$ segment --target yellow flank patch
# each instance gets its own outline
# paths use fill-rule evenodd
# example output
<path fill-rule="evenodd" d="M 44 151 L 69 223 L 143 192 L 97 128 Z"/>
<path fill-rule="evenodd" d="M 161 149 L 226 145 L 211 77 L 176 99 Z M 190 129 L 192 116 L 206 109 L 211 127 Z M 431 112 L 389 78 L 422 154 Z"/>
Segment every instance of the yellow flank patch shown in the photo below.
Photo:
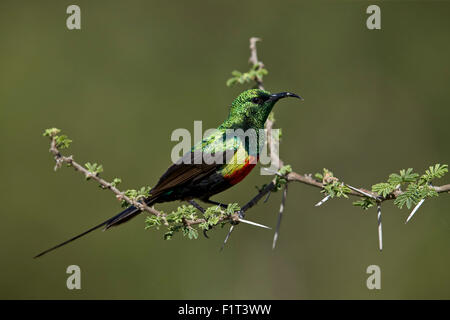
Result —
<path fill-rule="evenodd" d="M 241 144 L 238 149 L 233 156 L 226 164 L 222 169 L 221 172 L 224 177 L 231 175 L 237 171 L 239 171 L 245 167 L 248 163 L 249 156 L 242 144 Z"/>

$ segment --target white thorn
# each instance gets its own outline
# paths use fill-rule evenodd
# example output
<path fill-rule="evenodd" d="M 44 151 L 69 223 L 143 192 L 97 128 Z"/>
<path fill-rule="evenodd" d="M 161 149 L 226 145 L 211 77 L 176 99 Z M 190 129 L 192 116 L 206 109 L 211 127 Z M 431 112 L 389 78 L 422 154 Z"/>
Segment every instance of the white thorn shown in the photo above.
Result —
<path fill-rule="evenodd" d="M 414 208 L 408 217 L 405 223 L 405 224 L 408 223 L 408 222 L 413 216 L 423 203 L 425 199 L 421 199 L 419 202 Z"/>
<path fill-rule="evenodd" d="M 371 198 L 376 200 L 377 198 L 371 194 L 368 193 L 356 188 L 351 186 L 347 184 L 346 186 L 353 190 L 354 191 L 355 191 L 363 195 Z"/>
<path fill-rule="evenodd" d="M 275 249 L 279 234 L 280 227 L 285 205 L 285 201 L 287 196 L 287 185 L 286 183 L 284 190 L 283 189 L 282 201 L 281 201 L 279 213 L 278 218 L 276 229 L 273 240 L 272 248 L 273 250 Z"/>
<path fill-rule="evenodd" d="M 379 247 L 379 248 L 381 252 L 383 248 L 382 233 L 382 226 L 381 209 L 381 203 L 378 203 L 377 206 L 377 215 L 378 229 Z"/>
<path fill-rule="evenodd" d="M 328 195 L 325 197 L 320 201 L 316 204 L 315 205 L 316 207 L 320 206 L 331 198 L 331 197 L 332 196 Z"/>
<path fill-rule="evenodd" d="M 232 224 L 225 238 L 220 250 L 221 252 L 224 248 L 224 247 L 226 244 L 234 228 L 234 224 L 233 226 Z"/>
<path fill-rule="evenodd" d="M 270 227 L 260 224 L 247 220 L 240 218 L 239 217 L 239 221 L 245 223 L 259 227 L 268 229 L 272 229 Z"/>

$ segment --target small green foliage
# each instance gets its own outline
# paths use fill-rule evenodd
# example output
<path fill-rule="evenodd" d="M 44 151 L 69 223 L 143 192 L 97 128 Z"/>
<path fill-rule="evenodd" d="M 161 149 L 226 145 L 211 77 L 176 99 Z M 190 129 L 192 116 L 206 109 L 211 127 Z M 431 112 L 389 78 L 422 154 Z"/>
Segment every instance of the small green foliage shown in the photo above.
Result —
<path fill-rule="evenodd" d="M 225 212 L 226 215 L 229 216 L 235 213 L 236 212 L 241 210 L 240 206 L 236 203 L 230 203 L 232 204 L 228 204 L 228 206 Z"/>
<path fill-rule="evenodd" d="M 280 190 L 284 188 L 288 181 L 287 180 L 287 176 L 291 171 L 292 173 L 292 169 L 290 165 L 284 165 L 283 167 L 279 169 L 276 176 L 275 177 L 275 186 L 273 190 L 273 192 L 279 191 Z"/>
<path fill-rule="evenodd" d="M 199 238 L 198 237 L 198 232 L 195 228 L 188 226 L 182 228 L 183 232 L 183 236 L 187 236 L 190 240 Z"/>
<path fill-rule="evenodd" d="M 426 198 L 438 196 L 438 194 L 431 186 L 432 180 L 443 177 L 448 171 L 448 165 L 437 164 L 429 167 L 421 177 L 418 173 L 414 173 L 412 168 L 404 169 L 400 170 L 400 174 L 391 174 L 389 177 L 386 189 L 383 195 L 383 197 L 392 192 L 398 187 L 407 184 L 406 190 L 398 195 L 394 202 L 401 210 L 405 204 L 408 209 L 415 205 L 421 200 Z M 393 190 L 389 192 L 388 188 Z M 376 184 L 373 188 L 377 186 Z"/>
<path fill-rule="evenodd" d="M 399 173 L 393 173 L 389 175 L 388 181 L 379 183 L 372 186 L 372 191 L 384 198 L 395 192 L 397 193 L 394 203 L 400 209 L 406 206 L 409 210 L 420 201 L 427 198 L 438 196 L 438 193 L 432 188 L 431 183 L 434 179 L 441 178 L 448 172 L 448 165 L 437 164 L 428 168 L 423 175 L 414 172 L 412 168 L 404 169 L 400 170 Z M 363 200 L 354 202 L 354 205 L 363 207 L 366 210 L 369 206 L 369 201 L 374 203 L 373 199 L 364 198 Z"/>
<path fill-rule="evenodd" d="M 278 172 L 279 174 L 284 176 L 292 172 L 292 167 L 289 165 L 284 165 L 283 167 L 278 170 Z"/>
<path fill-rule="evenodd" d="M 364 198 L 359 199 L 361 200 L 355 201 L 353 203 L 354 206 L 359 206 L 363 209 L 366 210 L 371 207 L 375 206 L 376 204 L 375 200 L 371 198 L 366 197 Z"/>
<path fill-rule="evenodd" d="M 139 190 L 131 189 L 124 191 L 124 195 L 131 199 L 132 200 L 139 201 L 139 200 L 147 198 L 149 195 L 150 190 L 151 188 L 147 186 L 143 186 L 145 187 L 141 187 Z M 129 205 L 127 201 L 123 200 L 122 203 L 122 207 L 128 207 Z"/>
<path fill-rule="evenodd" d="M 372 191 L 377 193 L 382 196 L 385 197 L 396 189 L 396 185 L 395 184 L 385 183 L 379 183 L 372 186 Z"/>
<path fill-rule="evenodd" d="M 159 229 L 159 227 L 161 224 L 161 219 L 159 216 L 153 215 L 149 215 L 151 216 L 147 216 L 145 220 L 145 225 L 146 223 L 145 229 L 150 229 L 148 228 L 156 227 L 156 229 Z"/>
<path fill-rule="evenodd" d="M 415 173 L 414 173 L 412 168 L 407 168 L 409 169 L 404 169 L 400 170 L 400 174 L 398 174 L 394 173 L 389 176 L 388 183 L 395 186 L 395 187 L 400 184 L 412 182 L 415 182 L 419 174 Z"/>
<path fill-rule="evenodd" d="M 322 173 L 315 173 L 315 178 L 321 182 L 326 183 L 330 182 L 332 180 L 337 180 L 339 179 L 335 178 L 333 172 L 327 169 L 328 168 L 323 168 L 323 169 Z"/>
<path fill-rule="evenodd" d="M 183 205 L 179 207 L 178 206 L 177 213 L 185 219 L 192 220 L 198 219 L 197 218 L 197 210 L 194 206 L 190 205 L 186 206 L 187 205 Z"/>
<path fill-rule="evenodd" d="M 164 240 L 171 240 L 176 232 L 178 232 L 184 227 L 181 225 L 172 225 L 168 227 L 168 231 L 164 234 Z"/>
<path fill-rule="evenodd" d="M 255 81 L 256 82 L 261 82 L 263 81 L 263 77 L 268 74 L 268 73 L 267 69 L 263 68 L 258 64 L 256 64 L 252 66 L 252 67 L 248 72 L 242 73 L 236 70 L 235 70 L 231 72 L 232 76 L 232 77 L 227 80 L 226 83 L 227 87 L 237 84 L 242 84 L 251 82 Z"/>
<path fill-rule="evenodd" d="M 323 191 L 332 198 L 337 197 L 343 197 L 348 198 L 348 193 L 352 191 L 340 181 L 336 180 L 330 183 L 324 184 L 324 189 Z"/>
<path fill-rule="evenodd" d="M 71 144 L 72 140 L 70 140 L 66 135 L 62 135 L 60 136 L 56 136 L 55 139 L 56 143 L 56 147 L 62 149 L 69 148 L 70 144 Z"/>
<path fill-rule="evenodd" d="M 138 190 L 137 195 L 135 199 L 138 200 L 145 198 L 149 196 L 149 193 L 151 189 L 149 186 L 145 186 L 143 187 L 142 187 Z"/>
<path fill-rule="evenodd" d="M 283 133 L 282 129 L 280 127 L 278 130 L 278 140 L 281 141 Z"/>
<path fill-rule="evenodd" d="M 315 175 L 314 175 L 316 179 L 316 180 L 321 181 L 323 180 L 323 175 L 320 173 L 315 173 Z"/>
<path fill-rule="evenodd" d="M 182 231 L 183 235 L 190 239 L 198 239 L 198 230 L 208 230 L 218 225 L 224 225 L 228 222 L 223 219 L 230 216 L 241 209 L 237 203 L 230 203 L 226 209 L 224 209 L 219 206 L 208 207 L 202 215 L 196 208 L 191 205 L 183 205 L 179 207 L 174 211 L 168 214 L 161 212 L 161 216 L 151 216 L 146 219 L 146 229 L 154 227 L 157 229 L 161 226 L 164 218 L 168 225 L 167 230 L 164 235 L 164 240 L 170 240 L 178 232 Z M 203 218 L 203 222 L 191 225 L 192 221 L 197 221 Z"/>
<path fill-rule="evenodd" d="M 103 172 L 103 166 L 96 163 L 91 164 L 90 162 L 87 162 L 85 165 L 86 168 L 92 176 L 96 176 L 100 173 Z M 86 178 L 88 181 L 90 177 L 88 176 Z"/>
<path fill-rule="evenodd" d="M 131 199 L 132 200 L 139 201 L 139 200 L 147 198 L 149 196 L 149 192 L 151 188 L 147 186 L 143 186 L 139 190 L 131 189 L 124 191 L 124 195 Z M 129 206 L 130 205 L 126 200 L 122 200 L 121 205 L 121 206 L 125 208 Z M 115 180 L 116 184 L 118 179 L 120 184 L 121 180 L 117 178 L 116 177 L 113 182 L 113 184 Z"/>
<path fill-rule="evenodd" d="M 168 223 L 182 223 L 184 219 L 193 220 L 197 219 L 197 212 L 195 208 L 191 205 L 187 206 L 183 205 L 179 207 L 178 206 L 177 210 L 172 212 L 166 216 L 166 218 Z"/>
<path fill-rule="evenodd" d="M 62 149 L 69 148 L 70 144 L 71 144 L 72 140 L 69 139 L 67 135 L 62 135 L 58 136 L 58 135 L 61 131 L 60 129 L 54 128 L 48 128 L 50 129 L 45 129 L 43 136 L 47 136 L 53 139 L 55 139 L 56 147 L 57 148 Z"/>
<path fill-rule="evenodd" d="M 434 166 L 430 166 L 422 176 L 420 177 L 419 184 L 427 184 L 431 183 L 431 181 L 437 178 L 442 178 L 448 171 L 448 165 L 444 164 L 444 165 L 437 164 Z"/>
<path fill-rule="evenodd" d="M 114 178 L 112 182 L 111 181 L 111 186 L 116 187 L 123 181 L 119 178 Z"/>
<path fill-rule="evenodd" d="M 199 227 L 202 229 L 207 230 L 211 227 L 215 226 L 219 221 L 221 213 L 222 213 L 221 210 L 220 206 L 214 206 L 216 207 L 211 207 L 207 208 L 204 214 L 204 216 L 205 222 L 200 224 Z"/>
<path fill-rule="evenodd" d="M 61 132 L 61 130 L 57 128 L 48 128 L 50 129 L 45 129 L 44 134 L 43 132 L 43 136 L 46 136 L 51 137 L 55 136 Z"/>
<path fill-rule="evenodd" d="M 351 192 L 351 191 L 345 184 L 341 182 L 334 176 L 333 172 L 325 168 L 324 168 L 322 173 L 315 173 L 315 178 L 323 183 L 323 188 L 322 192 L 330 196 L 331 198 L 338 197 L 338 198 L 343 197 L 348 198 L 347 194 Z"/>
<path fill-rule="evenodd" d="M 431 186 L 427 185 L 421 185 L 414 183 L 410 183 L 405 191 L 401 194 L 395 199 L 394 204 L 398 206 L 401 209 L 405 204 L 409 210 L 412 206 L 417 204 L 420 200 L 429 197 L 434 197 L 439 195 Z"/>
<path fill-rule="evenodd" d="M 183 217 L 181 207 L 180 207 L 176 210 L 178 211 L 174 211 L 168 214 L 167 213 L 166 219 L 169 224 L 174 223 L 182 223 L 183 219 Z"/>

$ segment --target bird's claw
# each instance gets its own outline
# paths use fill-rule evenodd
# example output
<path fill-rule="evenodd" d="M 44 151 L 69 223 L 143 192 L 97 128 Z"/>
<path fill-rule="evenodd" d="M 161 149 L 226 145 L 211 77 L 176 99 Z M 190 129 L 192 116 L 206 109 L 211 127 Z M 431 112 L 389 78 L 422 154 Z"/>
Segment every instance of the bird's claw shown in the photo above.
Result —
<path fill-rule="evenodd" d="M 240 222 L 239 220 L 244 218 L 245 216 L 245 212 L 242 210 L 238 210 L 240 211 L 236 211 L 237 215 L 237 217 L 233 219 L 231 219 L 230 224 L 235 225 L 239 224 Z"/>

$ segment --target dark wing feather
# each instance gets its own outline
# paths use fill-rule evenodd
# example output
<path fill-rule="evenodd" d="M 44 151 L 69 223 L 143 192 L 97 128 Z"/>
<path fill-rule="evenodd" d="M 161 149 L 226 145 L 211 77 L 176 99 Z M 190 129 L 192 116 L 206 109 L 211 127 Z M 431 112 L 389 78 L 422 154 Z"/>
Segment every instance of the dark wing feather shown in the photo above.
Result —
<path fill-rule="evenodd" d="M 172 188 L 183 184 L 193 180 L 199 180 L 204 177 L 209 175 L 220 168 L 225 163 L 227 155 L 229 158 L 230 155 L 235 153 L 235 150 L 229 150 L 228 152 L 224 152 L 217 156 L 216 159 L 222 159 L 222 162 L 217 163 L 217 161 L 213 163 L 205 163 L 202 151 L 191 152 L 186 154 L 176 163 L 169 167 L 167 171 L 162 175 L 157 184 L 150 192 L 151 198 L 155 198 L 166 191 L 170 190 Z"/>

